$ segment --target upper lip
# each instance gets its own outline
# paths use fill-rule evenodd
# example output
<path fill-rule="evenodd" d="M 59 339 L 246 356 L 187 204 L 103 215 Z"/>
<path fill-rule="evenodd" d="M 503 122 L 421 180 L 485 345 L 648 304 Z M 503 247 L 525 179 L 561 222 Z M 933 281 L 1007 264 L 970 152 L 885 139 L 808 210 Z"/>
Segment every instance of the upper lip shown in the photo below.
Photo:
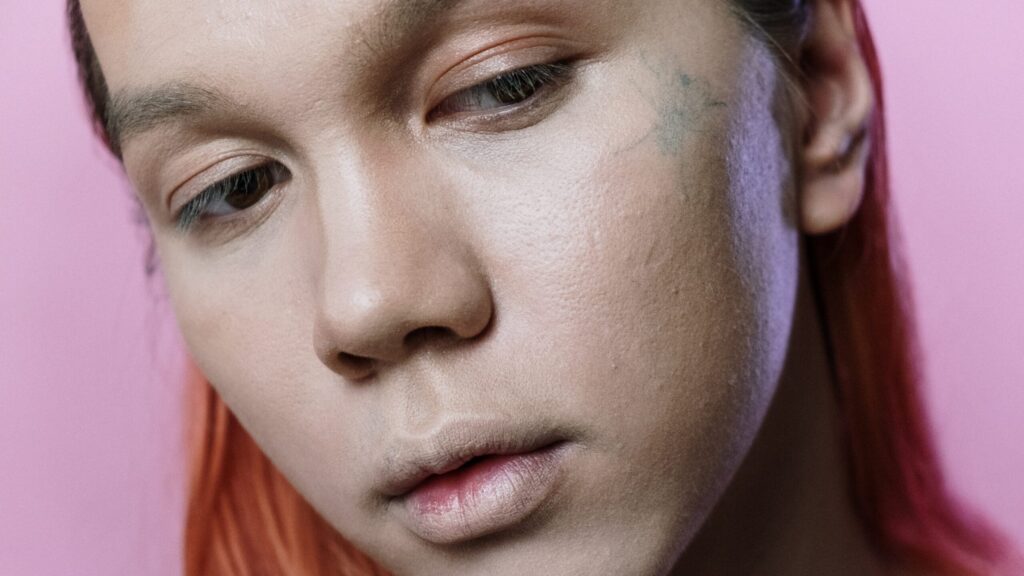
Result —
<path fill-rule="evenodd" d="M 464 419 L 449 421 L 427 436 L 399 438 L 387 448 L 377 476 L 380 480 L 377 486 L 379 492 L 390 497 L 399 497 L 411 491 L 430 476 L 441 474 L 457 469 L 474 457 L 486 455 L 528 453 L 565 439 L 565 435 L 553 429 L 514 427 L 505 419 Z"/>

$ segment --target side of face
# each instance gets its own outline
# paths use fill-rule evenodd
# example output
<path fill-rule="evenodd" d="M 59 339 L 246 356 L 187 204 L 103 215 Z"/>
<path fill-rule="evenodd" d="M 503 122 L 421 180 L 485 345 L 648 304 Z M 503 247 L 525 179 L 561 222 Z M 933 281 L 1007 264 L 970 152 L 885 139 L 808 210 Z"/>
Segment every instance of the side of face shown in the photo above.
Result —
<path fill-rule="evenodd" d="M 391 5 L 383 0 L 252 5 L 247 2 L 89 0 L 82 7 L 111 91 L 124 96 L 186 83 L 211 110 L 190 109 L 186 119 L 125 136 L 124 164 L 147 209 L 175 310 L 193 358 L 260 446 L 305 497 L 347 538 L 399 574 L 658 574 L 667 570 L 706 516 L 745 454 L 771 400 L 786 350 L 797 280 L 798 236 L 783 91 L 768 51 L 748 36 L 723 4 L 704 0 L 610 1 L 578 0 L 450 1 L 428 26 L 379 28 Z M 515 430 L 560 429 L 572 446 L 558 489 L 538 512 L 511 530 L 441 545 L 422 540 L 399 520 L 393 502 L 377 494 L 375 474 L 397 444 L 426 436 L 456 418 L 486 418 Z M 278 167 L 250 207 L 211 203 L 187 231 L 176 211 L 225 177 L 269 163 Z M 516 69 L 553 64 L 550 79 L 523 102 L 509 104 L 473 88 Z"/>

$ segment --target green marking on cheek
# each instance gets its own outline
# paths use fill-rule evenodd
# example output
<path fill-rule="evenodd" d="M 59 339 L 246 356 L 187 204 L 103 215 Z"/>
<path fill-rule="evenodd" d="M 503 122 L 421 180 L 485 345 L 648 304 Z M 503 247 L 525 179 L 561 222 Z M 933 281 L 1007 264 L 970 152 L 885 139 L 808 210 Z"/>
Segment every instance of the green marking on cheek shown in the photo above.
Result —
<path fill-rule="evenodd" d="M 664 88 L 666 100 L 658 106 L 658 123 L 655 129 L 655 138 L 663 154 L 678 154 L 688 134 L 705 132 L 704 124 L 708 111 L 727 107 L 727 103 L 716 96 L 708 82 L 699 78 L 695 78 L 684 72 L 676 72 L 674 81 Z"/>
<path fill-rule="evenodd" d="M 655 66 L 647 56 L 641 56 L 640 61 L 656 80 L 653 93 L 648 89 L 638 88 L 640 95 L 656 113 L 653 126 L 643 137 L 619 150 L 620 153 L 631 150 L 653 138 L 661 153 L 668 155 L 679 155 L 688 136 L 696 134 L 704 134 L 709 132 L 708 117 L 710 112 L 727 108 L 729 104 L 717 96 L 710 83 L 703 79 L 692 75 L 676 67 L 672 73 L 668 71 L 669 66 Z"/>

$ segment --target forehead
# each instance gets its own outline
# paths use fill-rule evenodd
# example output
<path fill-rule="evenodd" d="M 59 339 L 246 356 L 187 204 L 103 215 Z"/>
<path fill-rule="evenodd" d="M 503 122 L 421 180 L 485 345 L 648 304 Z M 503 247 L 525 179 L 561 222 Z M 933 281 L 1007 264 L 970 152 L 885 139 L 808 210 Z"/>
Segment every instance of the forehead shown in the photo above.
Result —
<path fill-rule="evenodd" d="M 249 0 L 176 0 L 172 3 L 161 0 L 82 0 L 83 15 L 108 81 L 115 88 L 124 83 L 128 74 L 136 82 L 162 78 L 173 70 L 176 74 L 203 71 L 215 74 L 222 68 L 227 70 L 255 53 L 285 53 L 304 43 L 317 42 L 318 23 L 331 23 L 337 40 L 352 36 L 351 29 L 385 4 L 383 0 L 256 2 Z M 425 0 L 413 2 L 423 6 Z"/>
<path fill-rule="evenodd" d="M 623 4 L 609 0 L 324 0 L 293 0 L 285 2 L 256 2 L 244 0 L 81 0 L 83 14 L 109 85 L 114 91 L 123 85 L 155 83 L 185 75 L 218 77 L 254 68 L 253 58 L 258 56 L 260 67 L 276 72 L 295 70 L 298 79 L 303 62 L 317 54 L 345 55 L 347 59 L 369 58 L 384 53 L 383 47 L 396 44 L 411 33 L 426 34 L 434 22 L 455 15 L 471 21 L 475 12 L 505 12 L 511 19 L 524 10 L 570 13 L 603 5 L 613 6 Z"/>

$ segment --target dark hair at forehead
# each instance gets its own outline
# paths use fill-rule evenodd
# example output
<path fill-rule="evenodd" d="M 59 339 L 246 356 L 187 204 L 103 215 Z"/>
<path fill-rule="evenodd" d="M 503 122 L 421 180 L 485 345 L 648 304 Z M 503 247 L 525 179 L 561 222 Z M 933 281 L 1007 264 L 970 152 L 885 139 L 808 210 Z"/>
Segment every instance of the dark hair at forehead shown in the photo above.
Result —
<path fill-rule="evenodd" d="M 109 138 L 106 126 L 109 91 L 84 21 L 79 0 L 67 0 L 67 19 L 71 42 L 80 81 L 84 89 L 86 101 L 91 110 L 95 131 L 112 152 L 120 158 L 120 152 L 113 141 Z"/>

